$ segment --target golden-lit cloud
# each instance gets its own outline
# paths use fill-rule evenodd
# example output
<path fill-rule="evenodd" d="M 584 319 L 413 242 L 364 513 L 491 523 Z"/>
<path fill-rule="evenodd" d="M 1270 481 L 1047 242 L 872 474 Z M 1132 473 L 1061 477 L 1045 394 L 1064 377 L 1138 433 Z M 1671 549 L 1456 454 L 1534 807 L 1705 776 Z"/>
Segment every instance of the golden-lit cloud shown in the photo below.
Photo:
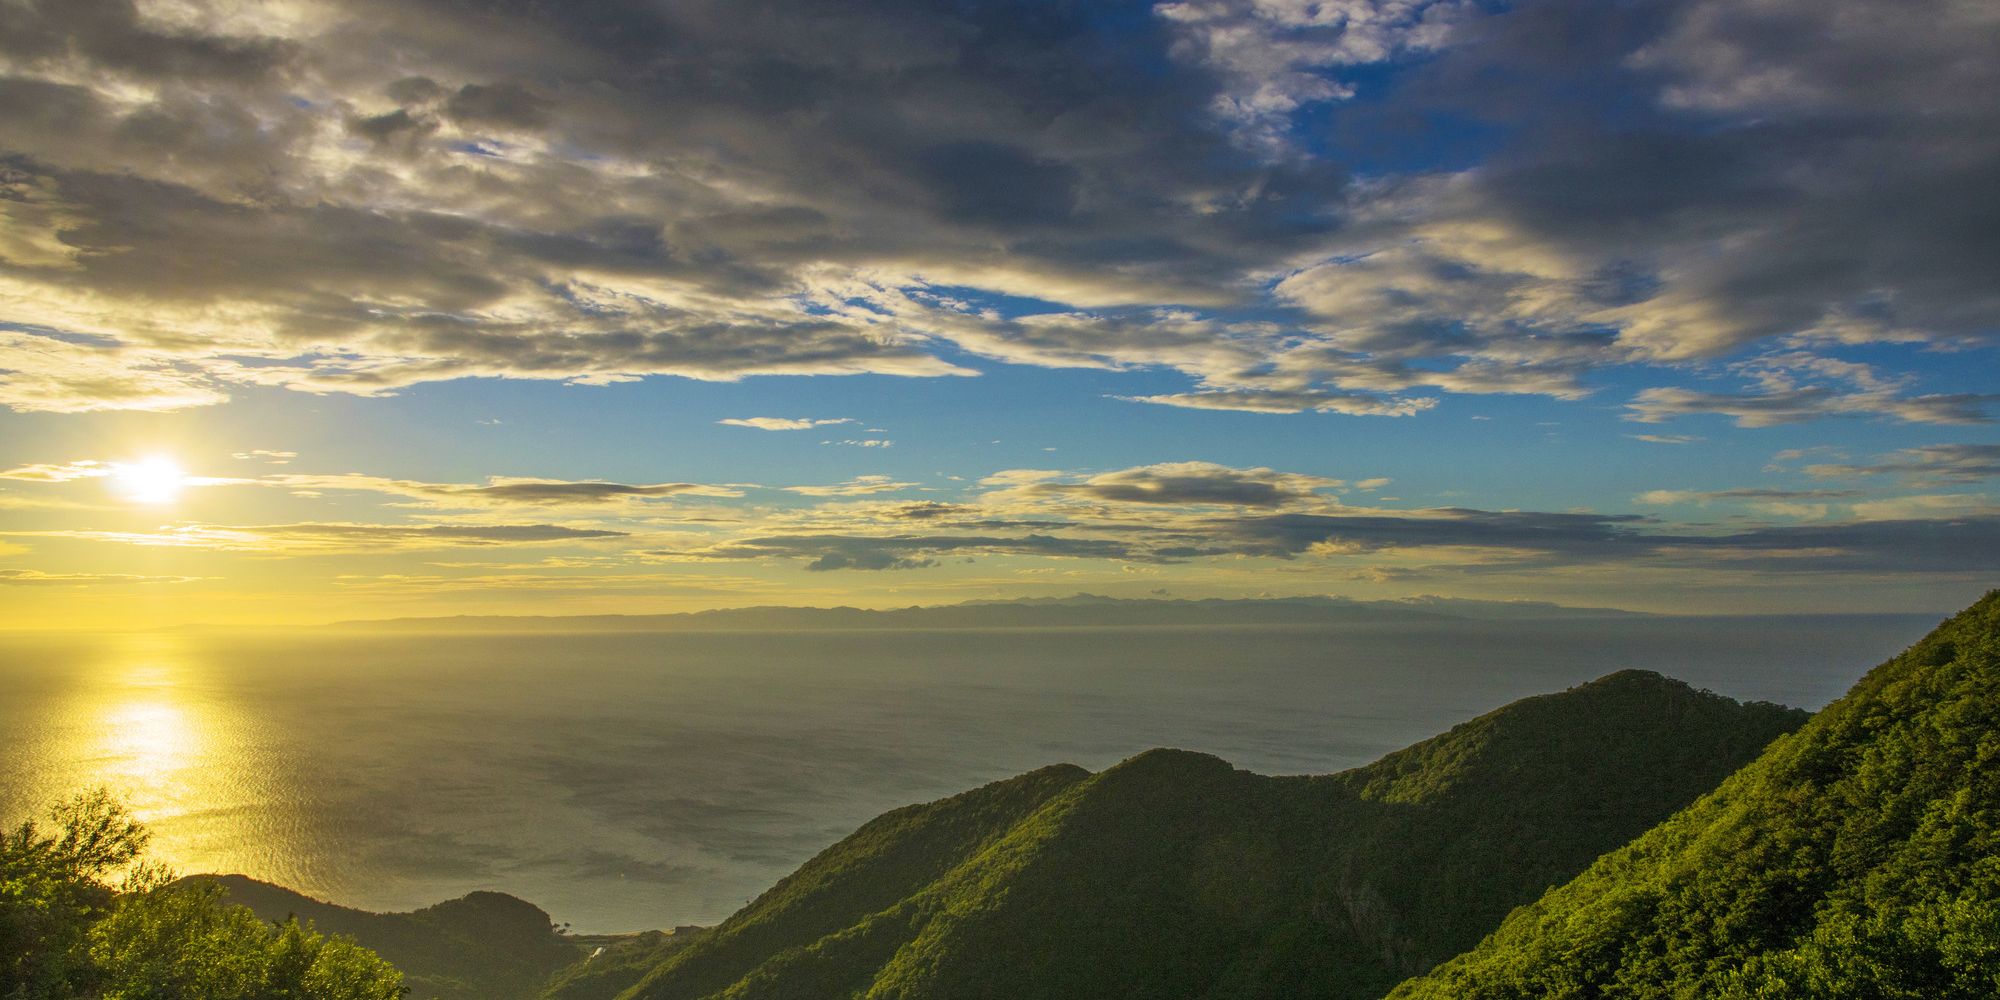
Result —
<path fill-rule="evenodd" d="M 720 425 L 734 426 L 773 431 L 800 430 L 832 425 L 851 424 L 857 422 L 852 418 L 827 418 L 821 419 L 807 418 L 748 417 L 750 418 L 727 418 L 716 421 Z"/>
<path fill-rule="evenodd" d="M 76 587 L 135 584 L 168 584 L 192 582 L 200 578 L 185 576 L 152 576 L 129 574 L 46 572 L 32 569 L 0 568 L 0 586 L 43 586 Z"/>
<path fill-rule="evenodd" d="M 555 507 L 621 505 L 629 502 L 688 497 L 730 498 L 743 496 L 739 487 L 692 483 L 629 484 L 594 480 L 566 480 L 526 477 L 492 477 L 480 484 L 437 483 L 353 474 L 331 475 L 286 474 L 259 478 L 249 483 L 295 491 L 344 491 L 382 494 L 416 501 L 422 506 L 447 508 Z"/>
<path fill-rule="evenodd" d="M 74 539 L 144 546 L 281 554 L 402 551 L 446 548 L 570 543 L 626 537 L 626 532 L 597 528 L 584 528 L 547 524 L 395 524 L 332 522 L 308 522 L 264 525 L 220 525 L 198 524 L 171 525 L 144 531 L 68 530 L 14 532 L 15 537 Z"/>
<path fill-rule="evenodd" d="M 916 487 L 918 483 L 897 481 L 886 475 L 871 474 L 855 477 L 843 483 L 827 485 L 807 485 L 784 487 L 786 491 L 810 497 L 842 497 L 861 496 L 898 491 Z"/>

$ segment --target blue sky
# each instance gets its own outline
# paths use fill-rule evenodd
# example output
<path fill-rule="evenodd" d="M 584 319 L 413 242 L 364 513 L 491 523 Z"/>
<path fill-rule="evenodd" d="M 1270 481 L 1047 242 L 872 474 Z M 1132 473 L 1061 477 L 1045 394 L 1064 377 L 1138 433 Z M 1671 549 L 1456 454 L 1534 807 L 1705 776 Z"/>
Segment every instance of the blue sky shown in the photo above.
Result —
<path fill-rule="evenodd" d="M 607 3 L 580 11 L 514 3 L 89 3 L 17 4 L 0 41 L 0 430 L 0 582 L 20 597 L 10 624 L 318 620 L 397 613 L 672 610 L 753 603 L 902 604 L 1093 590 L 1131 595 L 1446 594 L 1682 610 L 1946 610 L 1995 582 L 2000 228 L 1999 20 L 1987 5 L 1931 0 L 1891 23 L 1853 2 L 1252 0 L 1080 5 Z"/>

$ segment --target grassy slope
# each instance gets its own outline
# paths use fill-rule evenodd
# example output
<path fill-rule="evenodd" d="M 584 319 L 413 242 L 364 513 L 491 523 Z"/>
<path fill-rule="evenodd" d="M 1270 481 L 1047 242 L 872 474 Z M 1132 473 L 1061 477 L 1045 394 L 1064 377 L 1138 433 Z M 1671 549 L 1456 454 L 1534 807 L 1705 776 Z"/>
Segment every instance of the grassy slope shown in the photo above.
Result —
<path fill-rule="evenodd" d="M 1272 778 L 1237 771 L 1213 757 L 1178 751 L 1151 751 L 1095 776 L 1070 768 L 1001 809 L 987 810 L 945 849 L 918 852 L 924 863 L 899 863 L 882 879 L 842 859 L 873 856 L 885 821 L 904 843 L 926 838 L 931 817 L 908 809 L 889 814 L 822 855 L 718 929 L 715 943 L 697 942 L 627 992 L 635 1000 L 873 997 L 922 998 L 1379 996 L 1401 977 L 1470 946 L 1504 914 L 1680 808 L 1802 720 L 1804 714 L 1767 705 L 1742 705 L 1648 674 L 1627 671 L 1558 695 L 1520 702 L 1359 770 L 1333 776 Z M 839 906 L 801 906 L 799 889 L 825 883 L 827 868 L 843 878 Z"/>
<path fill-rule="evenodd" d="M 2000 593 L 1996 591 L 1863 679 L 1854 689 L 1703 799 L 1511 917 L 1477 949 L 1394 991 L 1398 1000 L 1513 998 L 1930 998 L 2000 996 Z"/>

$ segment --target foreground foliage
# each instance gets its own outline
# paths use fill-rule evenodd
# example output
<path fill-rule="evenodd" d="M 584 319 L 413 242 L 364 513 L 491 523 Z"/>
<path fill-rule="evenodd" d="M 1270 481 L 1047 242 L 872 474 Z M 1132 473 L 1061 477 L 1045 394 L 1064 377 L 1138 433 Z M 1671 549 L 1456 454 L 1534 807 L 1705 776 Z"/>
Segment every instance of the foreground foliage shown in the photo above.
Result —
<path fill-rule="evenodd" d="M 218 886 L 173 881 L 164 871 L 137 862 L 148 837 L 145 830 L 104 792 L 93 792 L 54 806 L 43 821 L 26 820 L 0 837 L 0 997 L 19 1000 L 397 1000 L 403 995 L 402 977 L 392 966 L 346 939 L 320 935 L 293 920 L 277 925 L 263 923 L 246 908 L 227 905 Z M 123 869 L 127 874 L 116 887 L 109 880 Z"/>
<path fill-rule="evenodd" d="M 1850 692 L 1707 797 L 1513 916 L 1476 950 L 1395 991 L 1397 1000 L 1536 998 L 1759 998 L 1763 1000 L 2000 997 L 2000 593 L 1996 591 L 1866 677 Z"/>

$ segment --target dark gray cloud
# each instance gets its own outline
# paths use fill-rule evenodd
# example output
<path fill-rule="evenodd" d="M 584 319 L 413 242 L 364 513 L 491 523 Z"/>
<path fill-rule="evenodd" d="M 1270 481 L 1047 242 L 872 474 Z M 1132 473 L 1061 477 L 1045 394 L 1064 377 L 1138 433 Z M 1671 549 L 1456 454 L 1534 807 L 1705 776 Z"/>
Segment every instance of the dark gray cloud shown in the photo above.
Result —
<path fill-rule="evenodd" d="M 886 517 L 903 520 L 927 520 L 951 518 L 957 518 L 977 512 L 978 508 L 970 505 L 930 501 L 917 501 L 891 507 L 884 511 Z"/>
<path fill-rule="evenodd" d="M 528 130 L 544 127 L 551 122 L 552 102 L 518 83 L 505 82 L 493 85 L 465 84 L 445 102 L 441 113 L 455 121 L 478 126 Z"/>
<path fill-rule="evenodd" d="M 1338 481 L 1266 469 L 1237 469 L 1205 462 L 1180 462 L 1138 467 L 1090 476 L 1080 480 L 1044 479 L 1014 488 L 1016 493 L 1028 497 L 1066 497 L 1127 504 L 1182 505 L 1218 505 L 1257 508 L 1275 508 L 1315 500 L 1319 491 L 1344 485 Z"/>

